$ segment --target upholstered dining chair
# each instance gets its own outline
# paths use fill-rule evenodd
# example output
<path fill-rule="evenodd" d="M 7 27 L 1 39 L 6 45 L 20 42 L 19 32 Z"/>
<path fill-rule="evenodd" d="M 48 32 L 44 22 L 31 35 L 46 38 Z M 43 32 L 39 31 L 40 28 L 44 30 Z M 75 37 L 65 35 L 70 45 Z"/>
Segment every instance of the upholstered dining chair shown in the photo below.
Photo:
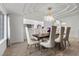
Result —
<path fill-rule="evenodd" d="M 39 41 L 32 40 L 29 33 L 27 26 L 25 28 L 26 32 L 27 42 L 27 48 L 30 46 L 35 45 L 39 43 Z"/>
<path fill-rule="evenodd" d="M 44 52 L 46 48 L 46 50 L 50 49 L 53 49 L 55 55 L 56 53 L 56 51 L 54 47 L 55 47 L 55 41 L 54 43 L 56 31 L 57 26 L 52 26 L 52 28 L 50 30 L 49 36 L 48 40 L 44 41 L 45 42 L 40 42 L 40 46 L 41 46 L 45 47 Z M 43 52 L 41 48 L 41 54 Z M 52 52 L 51 51 L 51 53 L 52 53 Z"/>
<path fill-rule="evenodd" d="M 59 47 L 60 50 L 60 48 L 64 48 L 63 40 L 64 32 L 65 28 L 63 27 L 62 26 L 59 34 L 59 37 L 55 39 L 55 44 L 57 45 L 54 45 Z"/>
<path fill-rule="evenodd" d="M 32 40 L 38 40 L 38 38 L 34 37 L 33 34 L 37 34 L 37 30 L 36 32 L 37 29 L 33 28 L 32 27 L 30 31 L 28 30 L 30 32 L 30 36 Z"/>
<path fill-rule="evenodd" d="M 40 45 L 46 48 L 53 48 L 55 44 L 54 43 L 55 36 L 56 32 L 56 26 L 52 26 L 51 30 L 50 31 L 49 39 L 47 41 L 41 42 L 40 41 Z"/>
<path fill-rule="evenodd" d="M 66 30 L 66 31 L 65 35 L 63 39 L 64 39 L 65 47 L 65 49 L 67 44 L 65 43 L 67 42 L 69 46 L 71 45 L 69 41 L 69 36 L 71 27 L 67 27 Z"/>

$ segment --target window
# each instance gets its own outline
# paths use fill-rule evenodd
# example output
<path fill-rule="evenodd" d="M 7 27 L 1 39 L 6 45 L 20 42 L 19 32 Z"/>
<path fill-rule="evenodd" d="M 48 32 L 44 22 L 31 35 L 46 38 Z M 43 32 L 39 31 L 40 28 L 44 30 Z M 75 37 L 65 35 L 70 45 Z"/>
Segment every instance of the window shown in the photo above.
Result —
<path fill-rule="evenodd" d="M 4 38 L 4 16 L 0 11 L 0 40 Z"/>

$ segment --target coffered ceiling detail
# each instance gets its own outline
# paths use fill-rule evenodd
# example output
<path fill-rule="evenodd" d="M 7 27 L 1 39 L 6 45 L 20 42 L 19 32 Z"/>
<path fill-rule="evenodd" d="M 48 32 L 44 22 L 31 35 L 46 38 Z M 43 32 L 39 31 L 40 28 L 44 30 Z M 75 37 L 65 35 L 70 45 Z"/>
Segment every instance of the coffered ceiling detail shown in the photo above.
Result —
<path fill-rule="evenodd" d="M 74 14 L 79 13 L 79 4 L 71 3 L 11 3 L 13 4 L 9 3 L 11 4 L 5 3 L 1 5 L 3 5 L 7 10 L 7 12 L 10 14 L 14 13 L 22 15 L 26 18 L 30 19 L 39 20 L 43 20 L 44 16 L 48 15 L 47 14 L 47 10 L 49 6 L 50 8 L 51 6 L 53 13 L 52 13 L 56 19 L 63 18 L 61 17 L 66 17 Z"/>

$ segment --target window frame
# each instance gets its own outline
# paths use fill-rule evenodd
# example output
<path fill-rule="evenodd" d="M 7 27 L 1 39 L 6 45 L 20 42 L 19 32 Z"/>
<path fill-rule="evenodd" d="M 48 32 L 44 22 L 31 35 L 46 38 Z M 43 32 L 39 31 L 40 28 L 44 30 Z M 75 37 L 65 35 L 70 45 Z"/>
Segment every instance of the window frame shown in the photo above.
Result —
<path fill-rule="evenodd" d="M 7 15 L 3 13 L 1 14 L 3 14 L 4 24 L 4 36 L 3 37 L 5 38 L 0 39 L 0 44 L 6 40 L 7 39 L 6 37 L 7 33 L 6 35 L 7 31 L 6 33 L 7 30 L 6 23 L 7 25 L 6 21 L 7 23 L 6 18 L 7 20 Z M 1 11 L 0 10 L 0 12 L 1 12 Z"/>

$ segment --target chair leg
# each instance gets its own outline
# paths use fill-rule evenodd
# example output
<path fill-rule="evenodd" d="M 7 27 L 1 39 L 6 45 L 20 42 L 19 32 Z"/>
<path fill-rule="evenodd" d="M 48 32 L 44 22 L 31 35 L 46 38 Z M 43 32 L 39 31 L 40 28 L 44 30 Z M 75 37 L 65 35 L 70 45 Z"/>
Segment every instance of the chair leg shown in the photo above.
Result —
<path fill-rule="evenodd" d="M 57 43 L 54 44 L 56 45 L 52 48 L 54 52 L 54 56 L 56 56 L 57 50 Z"/>
<path fill-rule="evenodd" d="M 66 49 L 66 41 L 64 41 L 65 47 Z"/>
<path fill-rule="evenodd" d="M 59 43 L 55 43 L 55 48 L 58 49 L 59 47 Z"/>
<path fill-rule="evenodd" d="M 67 40 L 69 46 L 71 46 L 69 40 Z"/>
<path fill-rule="evenodd" d="M 30 46 L 31 45 L 27 45 L 27 50 Z M 28 54 L 30 54 L 30 50 L 29 49 Z"/>
<path fill-rule="evenodd" d="M 49 49 L 42 46 L 40 46 L 40 51 L 42 56 L 42 53 L 49 51 L 47 50 Z"/>
<path fill-rule="evenodd" d="M 29 46 L 30 45 L 27 45 L 27 50 Z"/>
<path fill-rule="evenodd" d="M 57 45 L 55 42 L 55 49 Z"/>
<path fill-rule="evenodd" d="M 27 49 L 30 47 L 32 47 L 32 45 L 27 45 Z M 33 53 L 31 52 L 33 51 L 29 50 L 29 54 Z"/>
<path fill-rule="evenodd" d="M 61 48 L 61 43 L 55 43 L 57 44 L 56 47 L 58 50 Z"/>
<path fill-rule="evenodd" d="M 64 41 L 62 42 L 63 46 L 63 51 L 66 47 L 66 41 Z"/>
<path fill-rule="evenodd" d="M 35 44 L 35 47 L 37 47 L 37 44 Z"/>
<path fill-rule="evenodd" d="M 61 50 L 64 50 L 64 45 L 62 41 L 60 44 Z"/>
<path fill-rule="evenodd" d="M 53 48 L 54 52 L 55 56 L 56 54 L 56 50 L 57 52 L 56 48 Z"/>
<path fill-rule="evenodd" d="M 58 48 L 60 51 L 61 46 L 60 42 L 59 44 L 58 42 Z"/>
<path fill-rule="evenodd" d="M 42 46 L 40 46 L 40 50 L 41 54 L 41 56 L 44 51 Z"/>

